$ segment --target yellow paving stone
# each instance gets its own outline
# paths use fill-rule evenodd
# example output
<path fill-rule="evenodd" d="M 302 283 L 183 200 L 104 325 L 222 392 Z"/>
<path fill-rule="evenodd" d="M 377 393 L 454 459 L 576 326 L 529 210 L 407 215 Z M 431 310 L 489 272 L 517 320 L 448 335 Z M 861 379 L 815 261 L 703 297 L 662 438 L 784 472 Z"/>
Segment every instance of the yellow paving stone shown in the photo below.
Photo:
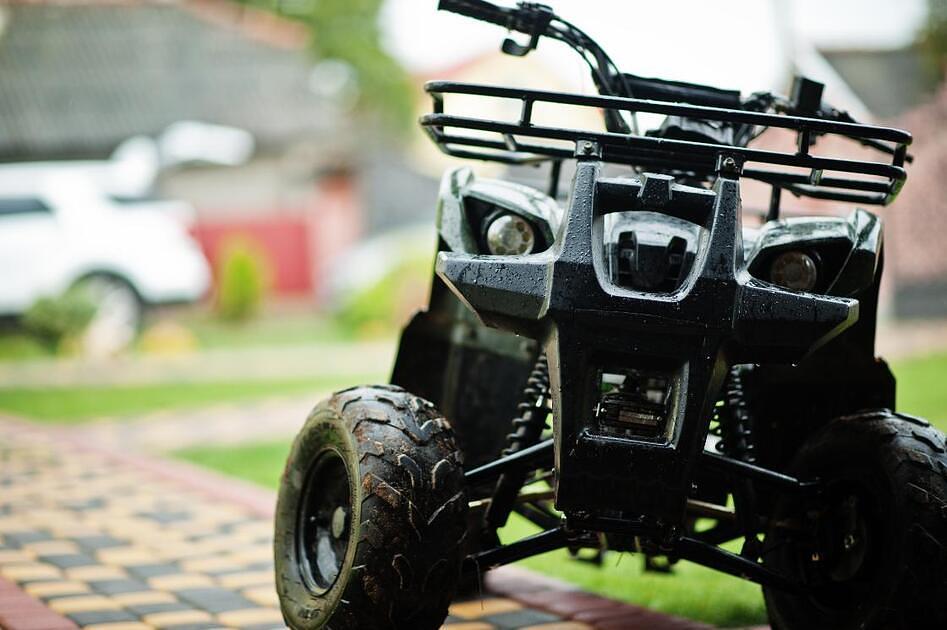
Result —
<path fill-rule="evenodd" d="M 5 533 L 12 533 L 24 531 L 24 525 L 21 519 L 10 517 L 0 517 L 0 534 Z"/>
<path fill-rule="evenodd" d="M 79 552 L 78 545 L 70 541 L 58 540 L 49 540 L 24 544 L 23 548 L 33 552 L 37 555 L 47 555 L 74 554 Z"/>
<path fill-rule="evenodd" d="M 235 561 L 242 564 L 250 564 L 258 562 L 273 561 L 273 550 L 268 546 L 258 546 L 254 548 L 232 554 L 231 558 Z"/>
<path fill-rule="evenodd" d="M 225 557 L 218 557 L 213 557 L 185 560 L 181 562 L 182 569 L 187 572 L 205 572 L 228 571 L 240 569 L 242 566 Z"/>
<path fill-rule="evenodd" d="M 450 606 L 449 611 L 451 615 L 465 619 L 474 619 L 491 615 L 514 611 L 523 608 L 520 604 L 512 600 L 501 598 L 487 598 L 489 599 L 476 600 L 465 602 L 456 603 Z"/>
<path fill-rule="evenodd" d="M 152 630 L 153 627 L 147 624 L 138 622 L 112 622 L 110 623 L 106 623 L 87 625 L 83 626 L 83 630 Z"/>
<path fill-rule="evenodd" d="M 452 623 L 443 625 L 441 630 L 495 630 L 495 626 L 482 622 L 461 622 L 459 623 Z"/>
<path fill-rule="evenodd" d="M 146 624 L 156 627 L 163 627 L 179 625 L 205 623 L 213 621 L 211 615 L 205 611 L 191 610 L 186 611 L 176 611 L 156 613 L 145 615 L 141 620 Z"/>
<path fill-rule="evenodd" d="M 178 560 L 203 556 L 207 556 L 210 552 L 202 545 L 197 543 L 181 542 L 174 542 L 162 544 L 164 541 L 156 541 L 154 551 L 158 557 L 168 560 Z"/>
<path fill-rule="evenodd" d="M 117 579 L 127 578 L 127 574 L 123 568 L 101 565 L 92 565 L 90 566 L 85 566 L 70 568 L 65 571 L 67 577 L 72 580 L 85 581 L 91 581 Z"/>
<path fill-rule="evenodd" d="M 266 585 L 273 585 L 274 577 L 273 571 L 252 571 L 222 575 L 217 579 L 224 588 L 239 588 L 251 586 Z"/>
<path fill-rule="evenodd" d="M 279 606 L 279 600 L 274 585 L 263 587 L 248 588 L 242 591 L 242 594 L 248 599 L 256 604 L 275 608 Z"/>
<path fill-rule="evenodd" d="M 101 563 L 124 566 L 128 566 L 153 563 L 158 559 L 147 548 L 139 547 L 114 547 L 101 549 L 95 555 Z"/>
<path fill-rule="evenodd" d="M 33 561 L 36 555 L 31 552 L 23 550 L 6 550 L 0 549 L 0 565 L 15 563 L 27 563 Z"/>
<path fill-rule="evenodd" d="M 90 590 L 89 586 L 81 582 L 75 581 L 59 580 L 61 581 L 37 582 L 29 583 L 24 586 L 24 590 L 29 594 L 35 597 L 48 597 L 62 595 L 86 593 Z"/>
<path fill-rule="evenodd" d="M 127 538 L 134 541 L 138 544 L 146 544 L 160 549 L 162 545 L 184 545 L 189 543 L 185 540 L 182 540 L 186 537 L 178 531 L 176 527 L 167 529 L 144 529 Z"/>
<path fill-rule="evenodd" d="M 224 612 L 217 615 L 217 621 L 223 624 L 231 626 L 242 626 L 267 623 L 282 623 L 283 619 L 281 613 L 277 610 L 269 608 L 256 608 L 252 609 L 248 609 Z"/>
<path fill-rule="evenodd" d="M 235 533 L 247 533 L 255 535 L 265 535 L 272 534 L 272 526 L 266 521 L 256 519 L 252 519 L 234 526 L 231 531 Z"/>
<path fill-rule="evenodd" d="M 174 603 L 178 601 L 172 593 L 160 591 L 141 591 L 137 592 L 114 594 L 111 598 L 124 607 L 133 606 L 140 606 L 156 604 Z"/>
<path fill-rule="evenodd" d="M 85 612 L 112 610 L 116 610 L 120 608 L 119 604 L 108 597 L 100 595 L 85 595 L 81 596 L 57 598 L 49 601 L 47 605 L 54 610 L 62 614 L 69 614 Z"/>
<path fill-rule="evenodd" d="M 193 544 L 199 546 L 205 553 L 222 555 L 225 553 L 231 553 L 235 549 L 241 549 L 247 547 L 247 541 L 242 541 L 234 540 L 230 538 L 222 536 L 213 536 L 213 537 L 205 539 Z"/>
<path fill-rule="evenodd" d="M 209 576 L 198 574 L 171 574 L 169 575 L 152 577 L 148 581 L 149 585 L 156 590 L 163 590 L 172 591 L 191 588 L 209 587 L 214 585 L 213 581 Z"/>
<path fill-rule="evenodd" d="M 273 531 L 268 531 L 263 534 L 249 530 L 228 534 L 225 539 L 230 543 L 230 549 L 238 548 L 242 545 L 253 543 L 259 541 L 265 541 L 269 544 L 272 539 Z"/>
<path fill-rule="evenodd" d="M 50 579 L 60 578 L 61 574 L 60 570 L 53 566 L 48 564 L 30 562 L 30 563 L 9 564 L 0 567 L 0 574 L 9 579 L 15 581 Z"/>
<path fill-rule="evenodd" d="M 50 523 L 48 526 L 50 533 L 57 537 L 68 538 L 99 535 L 102 533 L 101 529 L 90 525 L 76 522 L 74 523 Z"/>
<path fill-rule="evenodd" d="M 579 622 L 554 622 L 524 627 L 519 630 L 594 630 L 594 626 Z"/>
<path fill-rule="evenodd" d="M 204 522 L 192 521 L 181 522 L 175 523 L 174 531 L 180 532 L 182 535 L 191 536 L 214 532 L 217 528 L 210 524 Z"/>
<path fill-rule="evenodd" d="M 121 538 L 137 538 L 151 534 L 159 536 L 161 529 L 160 525 L 151 520 L 132 518 L 123 518 L 119 515 L 111 514 L 103 514 L 100 519 L 109 521 L 105 525 L 106 530 L 116 537 Z"/>

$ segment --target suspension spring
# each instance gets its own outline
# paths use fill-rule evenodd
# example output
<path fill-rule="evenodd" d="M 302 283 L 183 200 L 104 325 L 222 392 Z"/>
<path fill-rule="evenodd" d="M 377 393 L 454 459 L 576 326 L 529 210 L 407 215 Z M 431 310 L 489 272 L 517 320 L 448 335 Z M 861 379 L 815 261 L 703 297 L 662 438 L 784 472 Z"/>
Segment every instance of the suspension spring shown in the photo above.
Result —
<path fill-rule="evenodd" d="M 712 432 L 720 438 L 715 447 L 718 451 L 730 457 L 753 464 L 756 460 L 753 436 L 753 418 L 746 399 L 743 381 L 744 367 L 735 365 L 731 370 L 725 385 L 722 402 L 715 410 L 715 426 Z"/>
<path fill-rule="evenodd" d="M 507 436 L 508 446 L 501 452 L 504 456 L 512 454 L 539 442 L 546 424 L 550 386 L 548 363 L 544 353 L 538 358 L 527 380 L 523 393 L 522 401 L 517 408 L 517 414 L 512 423 L 512 431 Z M 503 473 L 498 480 L 484 517 L 484 525 L 488 533 L 495 538 L 495 531 L 504 525 L 515 505 L 518 496 L 529 475 L 525 470 Z"/>
<path fill-rule="evenodd" d="M 534 444 L 539 440 L 546 423 L 546 404 L 549 393 L 549 377 L 548 364 L 545 354 L 541 354 L 537 360 L 528 378 L 523 391 L 522 400 L 517 407 L 517 415 L 512 422 L 512 432 L 506 436 L 508 445 L 502 452 L 503 455 L 509 455 Z"/>

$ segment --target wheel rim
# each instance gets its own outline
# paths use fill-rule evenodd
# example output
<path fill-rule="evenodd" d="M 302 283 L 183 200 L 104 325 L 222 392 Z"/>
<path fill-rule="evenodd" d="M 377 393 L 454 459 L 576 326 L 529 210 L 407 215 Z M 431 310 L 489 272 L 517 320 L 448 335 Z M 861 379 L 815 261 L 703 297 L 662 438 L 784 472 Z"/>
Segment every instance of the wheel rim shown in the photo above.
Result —
<path fill-rule="evenodd" d="M 125 348 L 133 342 L 136 336 L 141 317 L 141 306 L 135 293 L 127 284 L 120 280 L 105 276 L 94 276 L 84 281 L 81 285 L 95 305 L 95 313 L 85 333 L 86 345 L 99 354 L 109 354 Z"/>
<path fill-rule="evenodd" d="M 790 547 L 795 558 L 796 574 L 812 586 L 811 601 L 826 614 L 850 614 L 864 604 L 873 594 L 881 559 L 873 549 L 880 537 L 877 510 L 870 492 L 862 483 L 847 480 L 829 484 L 826 488 L 821 508 L 808 514 L 809 527 L 813 537 L 809 542 L 798 546 L 793 543 Z"/>
<path fill-rule="evenodd" d="M 297 545 L 302 576 L 307 587 L 314 593 L 323 593 L 331 588 L 338 578 L 345 560 L 351 529 L 351 500 L 348 471 L 340 454 L 334 450 L 326 450 L 317 457 L 308 474 L 304 486 L 297 530 Z"/>

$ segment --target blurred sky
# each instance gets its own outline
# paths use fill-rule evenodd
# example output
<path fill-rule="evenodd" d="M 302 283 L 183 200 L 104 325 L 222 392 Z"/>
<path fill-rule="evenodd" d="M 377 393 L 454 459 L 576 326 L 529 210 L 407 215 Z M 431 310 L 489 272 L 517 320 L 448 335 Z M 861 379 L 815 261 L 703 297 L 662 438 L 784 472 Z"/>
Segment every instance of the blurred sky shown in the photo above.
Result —
<path fill-rule="evenodd" d="M 873 49 L 902 47 L 913 40 L 926 14 L 926 0 L 660 0 L 546 0 L 562 17 L 576 24 L 600 43 L 623 70 L 638 74 L 707 83 L 749 91 L 784 88 L 786 55 L 804 41 L 821 48 Z M 497 49 L 505 34 L 504 29 L 436 10 L 436 0 L 387 0 L 382 20 L 387 46 L 411 71 L 428 76 L 484 52 Z M 560 43 L 543 41 L 537 55 L 567 73 L 577 85 L 590 87 L 587 71 L 577 57 L 562 50 Z"/>

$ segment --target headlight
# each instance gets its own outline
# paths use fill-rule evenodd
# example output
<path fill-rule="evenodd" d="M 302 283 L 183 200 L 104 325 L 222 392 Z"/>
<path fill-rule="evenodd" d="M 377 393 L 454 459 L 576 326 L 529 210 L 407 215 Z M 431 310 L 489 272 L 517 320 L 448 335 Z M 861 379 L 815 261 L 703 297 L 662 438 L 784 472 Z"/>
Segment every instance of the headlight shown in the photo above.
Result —
<path fill-rule="evenodd" d="M 503 214 L 492 221 L 487 228 L 486 239 L 488 248 L 491 254 L 498 255 L 519 255 L 531 253 L 535 244 L 535 235 L 532 227 L 525 219 L 513 214 Z"/>
<path fill-rule="evenodd" d="M 773 261 L 770 267 L 770 282 L 794 291 L 810 291 L 815 287 L 817 280 L 817 266 L 812 257 L 805 253 L 798 251 L 787 251 L 777 256 Z"/>

